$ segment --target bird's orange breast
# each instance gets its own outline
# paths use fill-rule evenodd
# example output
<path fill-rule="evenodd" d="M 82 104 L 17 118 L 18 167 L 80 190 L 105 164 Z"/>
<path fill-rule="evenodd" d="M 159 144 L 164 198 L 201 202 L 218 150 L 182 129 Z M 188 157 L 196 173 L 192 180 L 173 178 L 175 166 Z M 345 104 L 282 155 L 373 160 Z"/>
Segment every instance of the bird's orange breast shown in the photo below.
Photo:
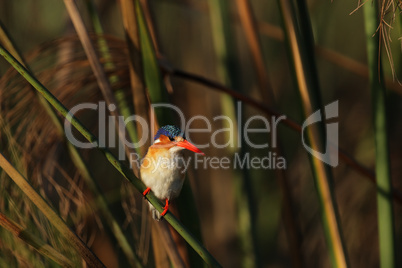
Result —
<path fill-rule="evenodd" d="M 162 134 L 159 138 L 159 142 L 154 144 L 150 146 L 141 166 L 141 173 L 144 172 L 148 173 L 156 170 L 154 169 L 162 168 L 172 160 L 171 158 L 172 156 L 169 150 L 176 145 L 167 137 Z"/>

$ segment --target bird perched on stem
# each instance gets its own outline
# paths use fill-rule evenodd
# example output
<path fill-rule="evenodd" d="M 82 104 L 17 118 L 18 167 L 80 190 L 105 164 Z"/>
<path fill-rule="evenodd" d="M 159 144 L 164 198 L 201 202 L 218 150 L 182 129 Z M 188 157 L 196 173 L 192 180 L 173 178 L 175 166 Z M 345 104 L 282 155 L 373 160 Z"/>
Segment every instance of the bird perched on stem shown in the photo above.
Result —
<path fill-rule="evenodd" d="M 165 201 L 164 211 L 160 214 L 150 203 L 150 208 L 154 219 L 159 220 L 167 213 L 169 205 L 169 201 L 178 196 L 183 186 L 185 175 L 185 168 L 183 154 L 183 149 L 187 149 L 194 152 L 205 155 L 205 154 L 192 144 L 186 140 L 184 133 L 178 127 L 171 125 L 160 127 L 154 138 L 154 143 L 150 146 L 144 159 L 141 165 L 140 172 L 141 179 L 148 188 L 143 193 L 144 198 L 151 189 L 156 197 Z"/>

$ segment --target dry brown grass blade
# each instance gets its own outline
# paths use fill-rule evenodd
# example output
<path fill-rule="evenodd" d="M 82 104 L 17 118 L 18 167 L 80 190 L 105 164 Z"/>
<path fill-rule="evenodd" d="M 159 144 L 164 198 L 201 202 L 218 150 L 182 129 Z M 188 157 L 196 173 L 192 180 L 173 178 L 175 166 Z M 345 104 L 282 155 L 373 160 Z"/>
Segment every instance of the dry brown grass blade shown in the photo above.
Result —
<path fill-rule="evenodd" d="M 249 0 L 237 0 L 238 10 L 241 22 L 243 26 L 247 41 L 251 51 L 253 61 L 256 69 L 260 92 L 265 103 L 268 100 L 273 98 L 273 91 L 267 74 L 267 70 L 264 62 L 264 58 L 262 53 L 262 49 L 257 30 L 258 29 L 256 21 L 254 17 L 251 5 Z"/>
<path fill-rule="evenodd" d="M 155 265 L 156 268 L 168 268 L 170 267 L 169 258 L 165 247 L 164 247 L 156 225 L 157 224 L 153 219 L 151 223 L 152 229 L 151 234 L 153 250 Z"/>
<path fill-rule="evenodd" d="M 129 70 L 132 94 L 134 107 L 136 114 L 142 117 L 148 122 L 150 122 L 150 106 L 146 90 L 143 71 L 141 51 L 137 19 L 134 2 L 133 0 L 122 0 L 120 3 L 127 44 L 129 49 Z M 150 145 L 147 138 L 147 142 L 140 150 L 141 156 L 145 154 L 146 150 Z M 144 132 L 141 124 L 137 121 L 137 132 L 141 137 Z"/>
<path fill-rule="evenodd" d="M 0 41 L 3 45 L 9 52 L 13 54 L 16 59 L 25 65 L 24 61 L 23 60 L 17 50 L 15 48 L 17 47 L 13 44 L 12 40 L 9 39 L 9 35 L 6 30 L 4 26 L 0 20 Z"/>
<path fill-rule="evenodd" d="M 60 233 L 62 235 L 69 241 L 74 248 L 87 263 L 91 267 L 105 267 L 102 263 L 85 244 L 66 224 L 61 218 L 33 188 L 29 183 L 7 160 L 1 153 L 0 155 L 0 166 L 10 177 L 33 203 L 35 204 Z"/>
<path fill-rule="evenodd" d="M 156 54 L 159 55 L 160 51 L 159 50 L 159 46 L 157 41 L 155 29 L 154 24 L 152 18 L 148 0 L 140 0 L 141 4 L 143 8 L 144 14 L 148 27 L 150 35 L 152 39 Z"/>
<path fill-rule="evenodd" d="M 63 267 L 72 267 L 74 266 L 72 262 L 48 244 L 43 241 L 39 238 L 31 234 L 12 220 L 2 213 L 0 213 L 0 225 L 2 226 L 10 232 L 16 237 L 17 237 L 26 243 L 31 246 L 41 254 L 46 257 L 51 259 Z"/>
<path fill-rule="evenodd" d="M 259 90 L 263 100 L 263 102 L 271 107 L 276 107 L 275 102 L 275 93 L 270 83 L 267 71 L 264 63 L 262 49 L 259 37 L 259 29 L 252 10 L 251 3 L 247 0 L 238 0 L 237 3 L 240 17 L 252 55 L 259 82 Z M 298 226 L 296 216 L 292 213 L 293 209 L 291 191 L 287 182 L 287 177 L 284 170 L 276 169 L 275 172 L 278 183 L 281 189 L 283 204 L 283 219 L 287 227 L 286 230 L 293 258 L 292 259 L 295 267 L 302 267 L 303 260 L 301 250 L 301 244 Z M 278 155 L 283 155 L 280 139 L 278 139 L 278 145 L 273 151 Z"/>
<path fill-rule="evenodd" d="M 64 0 L 65 5 L 79 37 L 80 39 L 92 69 L 96 77 L 99 87 L 106 102 L 109 107 L 112 107 L 109 105 L 114 105 L 115 109 L 110 111 L 113 116 L 117 119 L 120 115 L 119 108 L 116 101 L 114 96 L 109 82 L 105 74 L 103 67 L 100 62 L 99 58 L 92 43 L 89 35 L 82 18 L 78 10 L 78 8 L 74 0 Z M 128 159 L 132 153 L 136 153 L 128 146 L 127 146 L 126 142 L 131 143 L 130 137 L 127 132 L 126 128 L 123 130 L 119 128 L 118 124 L 116 124 L 116 127 L 120 140 L 124 146 Z M 139 171 L 134 164 L 133 169 L 134 173 L 138 178 L 139 174 Z"/>
<path fill-rule="evenodd" d="M 185 264 L 178 251 L 178 249 L 173 239 L 166 221 L 162 221 L 155 224 L 156 228 L 158 231 L 158 235 L 167 252 L 172 263 L 175 268 L 182 268 L 190 266 Z"/>
<path fill-rule="evenodd" d="M 310 22 L 304 21 L 302 16 L 305 6 L 305 1 L 298 2 L 297 6 L 290 0 L 281 0 L 279 3 L 281 10 L 284 27 L 286 33 L 290 56 L 295 74 L 295 79 L 297 83 L 305 118 L 308 118 L 320 105 L 319 87 L 315 69 L 313 44 L 308 43 L 312 40 L 312 36 L 309 36 Z M 317 195 L 320 201 L 322 218 L 324 232 L 328 246 L 328 250 L 332 265 L 338 267 L 347 267 L 346 249 L 344 245 L 341 228 L 341 224 L 338 212 L 336 200 L 331 186 L 332 178 L 331 168 L 318 158 L 310 156 L 311 168 L 317 189 Z M 317 124 L 313 124 L 308 127 L 306 132 L 311 148 L 316 151 L 320 151 L 322 147 L 324 139 L 324 134 L 321 128 Z"/>

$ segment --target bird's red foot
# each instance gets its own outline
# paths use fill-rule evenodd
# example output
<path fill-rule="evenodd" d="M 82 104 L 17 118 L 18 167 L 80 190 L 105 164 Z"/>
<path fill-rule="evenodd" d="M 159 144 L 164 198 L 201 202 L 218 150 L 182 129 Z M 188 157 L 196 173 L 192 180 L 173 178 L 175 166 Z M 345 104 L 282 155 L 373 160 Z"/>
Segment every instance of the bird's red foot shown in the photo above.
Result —
<path fill-rule="evenodd" d="M 163 206 L 163 210 L 164 209 L 162 213 L 161 212 L 160 216 L 165 216 L 166 212 L 167 213 L 169 205 L 168 200 L 167 198 L 166 201 L 164 208 Z"/>
<path fill-rule="evenodd" d="M 150 191 L 151 190 L 149 186 L 143 193 L 144 198 Z"/>

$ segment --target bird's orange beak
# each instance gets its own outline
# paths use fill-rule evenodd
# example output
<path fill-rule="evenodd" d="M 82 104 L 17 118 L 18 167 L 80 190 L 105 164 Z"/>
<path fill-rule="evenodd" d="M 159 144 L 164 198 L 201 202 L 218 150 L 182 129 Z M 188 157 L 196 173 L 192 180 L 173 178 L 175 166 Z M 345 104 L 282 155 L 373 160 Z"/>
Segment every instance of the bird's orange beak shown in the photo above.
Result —
<path fill-rule="evenodd" d="M 205 155 L 202 151 L 192 144 L 186 140 L 182 140 L 184 141 L 177 142 L 176 145 L 180 147 L 182 147 L 189 150 L 194 152 L 197 153 L 204 155 Z"/>

